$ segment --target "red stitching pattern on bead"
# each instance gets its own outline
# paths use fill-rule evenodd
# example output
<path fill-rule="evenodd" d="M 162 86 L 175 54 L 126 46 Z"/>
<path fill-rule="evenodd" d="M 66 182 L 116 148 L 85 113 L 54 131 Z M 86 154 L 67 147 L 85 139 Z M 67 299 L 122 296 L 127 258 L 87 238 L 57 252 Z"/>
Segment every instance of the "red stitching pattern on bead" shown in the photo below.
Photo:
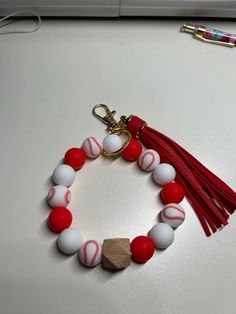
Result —
<path fill-rule="evenodd" d="M 92 140 L 99 149 L 100 153 L 102 149 L 102 148 L 100 143 L 95 139 L 97 138 L 92 137 L 87 139 L 89 145 L 90 155 L 94 157 L 98 156 L 97 155 L 93 150 L 93 146 L 92 143 L 93 145 Z"/>
<path fill-rule="evenodd" d="M 153 152 L 147 151 L 149 152 L 145 152 L 142 157 L 141 160 L 140 164 L 142 168 L 145 168 L 143 169 L 147 170 L 151 167 L 155 160 L 155 156 Z M 144 165 L 144 158 L 149 155 L 150 155 L 151 155 L 152 159 L 149 164 L 145 167 L 144 167 L 143 163 Z"/>
<path fill-rule="evenodd" d="M 169 220 L 179 220 L 183 221 L 185 217 L 185 216 L 185 212 L 179 208 L 175 206 L 170 205 L 172 206 L 165 207 L 162 212 L 162 213 L 164 217 L 165 218 Z M 166 212 L 169 209 L 174 209 L 183 214 L 184 216 L 184 217 L 178 216 L 172 216 L 172 217 L 167 215 Z"/>
<path fill-rule="evenodd" d="M 69 204 L 70 200 L 70 191 L 67 191 L 64 197 L 64 199 L 67 205 Z"/>
<path fill-rule="evenodd" d="M 101 153 L 102 149 L 102 146 L 97 140 L 95 137 L 92 137 L 92 138 L 98 147 Z"/>
<path fill-rule="evenodd" d="M 99 252 L 99 246 L 97 242 L 93 240 L 89 240 L 85 242 L 83 250 L 84 257 L 84 261 L 86 265 L 93 266 L 97 257 L 97 256 Z M 91 243 L 95 245 L 95 252 L 92 259 L 90 264 L 88 263 L 87 246 Z"/>
<path fill-rule="evenodd" d="M 49 203 L 54 197 L 56 193 L 56 191 L 55 187 L 52 187 L 50 190 L 50 192 L 48 198 Z"/>

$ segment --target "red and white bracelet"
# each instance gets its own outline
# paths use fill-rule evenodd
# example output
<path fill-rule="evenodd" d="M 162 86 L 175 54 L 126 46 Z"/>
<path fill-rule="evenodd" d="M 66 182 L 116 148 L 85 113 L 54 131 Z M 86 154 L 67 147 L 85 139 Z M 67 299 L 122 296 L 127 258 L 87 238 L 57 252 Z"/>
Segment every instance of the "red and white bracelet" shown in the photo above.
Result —
<path fill-rule="evenodd" d="M 48 203 L 52 210 L 49 215 L 48 220 L 48 225 L 52 231 L 59 234 L 57 241 L 58 248 L 63 254 L 70 255 L 78 252 L 81 263 L 88 267 L 93 267 L 101 263 L 103 267 L 109 270 L 118 270 L 129 266 L 132 260 L 139 263 L 145 263 L 153 256 L 155 249 L 164 249 L 171 245 L 174 240 L 174 230 L 182 224 L 185 218 L 185 210 L 178 204 L 184 199 L 184 189 L 178 183 L 174 182 L 176 173 L 172 165 L 165 163 L 160 163 L 160 156 L 155 150 L 149 149 L 144 150 L 141 144 L 138 140 L 131 138 L 124 142 L 119 135 L 127 132 L 123 130 L 113 129 L 111 134 L 107 135 L 104 139 L 102 143 L 95 137 L 89 137 L 84 140 L 80 148 L 71 148 L 65 154 L 64 159 L 64 163 L 56 167 L 52 175 L 52 179 L 55 185 L 50 188 L 47 198 Z M 87 159 L 95 159 L 101 155 L 108 157 L 119 154 L 125 159 L 131 162 L 137 161 L 141 170 L 150 172 L 155 182 L 163 187 L 160 193 L 162 201 L 166 204 L 161 212 L 161 217 L 163 222 L 155 224 L 148 233 L 148 236 L 144 235 L 137 236 L 131 241 L 126 238 L 119 238 L 105 239 L 102 244 L 96 240 L 88 240 L 84 242 L 81 232 L 71 226 L 72 222 L 72 214 L 68 207 L 71 197 L 71 193 L 68 187 L 72 185 L 76 176 L 76 172 L 83 167 Z"/>

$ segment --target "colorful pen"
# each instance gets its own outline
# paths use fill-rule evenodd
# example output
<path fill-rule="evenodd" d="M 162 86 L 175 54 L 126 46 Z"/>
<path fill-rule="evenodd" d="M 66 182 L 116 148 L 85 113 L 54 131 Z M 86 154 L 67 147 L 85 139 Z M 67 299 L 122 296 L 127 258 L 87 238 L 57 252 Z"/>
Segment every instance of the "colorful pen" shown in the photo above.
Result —
<path fill-rule="evenodd" d="M 236 46 L 236 35 L 229 34 L 225 32 L 219 30 L 208 28 L 204 26 L 196 24 L 195 25 L 189 24 L 184 24 L 181 29 L 182 32 L 185 32 L 193 34 L 194 38 L 198 39 L 204 42 L 209 43 L 216 44 L 232 48 Z"/>

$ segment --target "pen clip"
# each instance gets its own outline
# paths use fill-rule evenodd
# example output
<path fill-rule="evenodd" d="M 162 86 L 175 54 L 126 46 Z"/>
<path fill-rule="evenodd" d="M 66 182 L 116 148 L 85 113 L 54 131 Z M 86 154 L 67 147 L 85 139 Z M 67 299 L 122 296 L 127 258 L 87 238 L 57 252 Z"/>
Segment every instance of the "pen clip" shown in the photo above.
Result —
<path fill-rule="evenodd" d="M 234 43 L 226 42 L 215 40 L 208 39 L 203 37 L 204 36 L 197 33 L 194 33 L 194 37 L 197 39 L 207 43 L 215 44 L 228 47 L 232 48 L 235 47 Z"/>

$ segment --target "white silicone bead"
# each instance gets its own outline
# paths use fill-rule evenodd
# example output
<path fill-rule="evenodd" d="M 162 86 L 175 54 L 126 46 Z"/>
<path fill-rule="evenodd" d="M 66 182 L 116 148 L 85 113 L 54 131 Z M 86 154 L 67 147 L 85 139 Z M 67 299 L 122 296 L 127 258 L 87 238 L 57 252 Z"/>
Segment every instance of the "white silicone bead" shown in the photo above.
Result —
<path fill-rule="evenodd" d="M 101 263 L 102 257 L 102 244 L 95 240 L 89 240 L 85 242 L 84 242 L 80 248 L 79 251 L 79 258 L 82 264 L 83 264 L 88 267 L 93 267 Z"/>
<path fill-rule="evenodd" d="M 90 158 L 94 158 L 94 159 L 98 157 L 101 153 L 103 148 L 102 143 L 97 138 L 93 137 L 89 137 L 85 139 L 82 144 L 82 148 L 85 152 L 87 157 Z"/>
<path fill-rule="evenodd" d="M 56 184 L 61 185 L 67 186 L 67 187 L 72 185 L 74 181 L 76 174 L 74 170 L 71 166 L 64 164 L 63 164 L 56 167 L 52 175 L 53 182 Z"/>
<path fill-rule="evenodd" d="M 170 227 L 175 228 L 179 227 L 184 221 L 185 219 L 185 212 L 183 208 L 178 204 L 172 203 L 168 203 L 170 204 L 165 205 L 161 212 L 161 217 L 163 222 L 169 225 Z"/>
<path fill-rule="evenodd" d="M 122 140 L 119 135 L 113 134 L 108 134 L 103 140 L 103 147 L 106 152 L 111 153 L 112 153 L 122 148 L 123 144 Z"/>
<path fill-rule="evenodd" d="M 146 171 L 152 171 L 160 162 L 160 157 L 158 153 L 154 150 L 150 149 L 147 149 L 142 152 L 138 160 L 138 163 L 141 168 Z"/>
<path fill-rule="evenodd" d="M 173 181 L 174 181 L 176 174 L 176 172 L 173 166 L 169 164 L 165 163 L 161 163 L 154 168 L 153 173 L 153 179 L 160 185 L 164 185 Z"/>
<path fill-rule="evenodd" d="M 174 232 L 172 228 L 168 225 L 164 223 L 157 223 L 157 224 L 153 226 L 149 233 L 149 237 L 154 241 L 155 247 L 160 249 L 164 249 L 168 247 L 173 243 L 174 239 Z"/>
<path fill-rule="evenodd" d="M 80 231 L 74 228 L 67 228 L 61 232 L 57 240 L 57 245 L 59 249 L 62 253 L 70 255 L 76 253 L 80 248 L 83 242 L 82 235 Z"/>
<path fill-rule="evenodd" d="M 50 188 L 47 198 L 47 200 L 49 204 L 52 208 L 59 207 L 67 207 L 68 203 L 69 204 L 71 196 L 71 193 L 68 188 L 62 185 L 57 185 Z"/>

